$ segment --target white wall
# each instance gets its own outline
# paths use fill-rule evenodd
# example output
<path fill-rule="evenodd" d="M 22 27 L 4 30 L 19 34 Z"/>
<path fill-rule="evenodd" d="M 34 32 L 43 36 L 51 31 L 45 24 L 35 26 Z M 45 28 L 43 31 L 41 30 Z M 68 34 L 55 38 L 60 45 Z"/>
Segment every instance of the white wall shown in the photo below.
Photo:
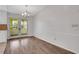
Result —
<path fill-rule="evenodd" d="M 48 6 L 48 7 L 35 16 L 34 21 L 34 30 L 33 28 L 34 32 L 34 36 L 35 36 L 44 40 L 53 44 L 55 44 L 59 46 L 67 49 L 76 53 L 79 53 L 79 45 L 78 47 L 79 43 L 79 13 L 78 9 L 79 11 L 79 6 Z"/>
<path fill-rule="evenodd" d="M 31 16 L 29 17 L 27 17 L 28 25 L 28 30 L 27 28 L 28 32 L 28 36 L 33 36 L 33 18 L 35 17 Z"/>
<path fill-rule="evenodd" d="M 7 12 L 5 12 L 6 8 L 5 6 L 0 6 L 0 24 L 7 24 Z M 7 30 L 0 30 L 0 42 L 6 42 L 7 40 Z"/>

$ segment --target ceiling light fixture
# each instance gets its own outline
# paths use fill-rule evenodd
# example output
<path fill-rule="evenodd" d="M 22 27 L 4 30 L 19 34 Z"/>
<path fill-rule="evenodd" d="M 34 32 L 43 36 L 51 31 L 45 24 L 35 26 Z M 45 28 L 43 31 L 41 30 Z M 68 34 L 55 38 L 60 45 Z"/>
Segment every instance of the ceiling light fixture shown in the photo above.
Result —
<path fill-rule="evenodd" d="M 30 16 L 31 14 L 29 11 L 28 13 L 27 8 L 26 10 L 26 11 L 22 13 L 22 16 L 26 17 L 24 16 Z M 28 7 L 28 5 L 25 5 L 26 8 Z"/>
<path fill-rule="evenodd" d="M 24 11 L 24 15 L 27 15 L 26 11 L 25 13 Z"/>
<path fill-rule="evenodd" d="M 27 14 L 28 13 L 24 12 L 23 11 L 22 16 L 27 16 Z"/>
<path fill-rule="evenodd" d="M 24 16 L 24 13 L 22 13 L 22 16 Z"/>
<path fill-rule="evenodd" d="M 30 13 L 26 12 L 24 12 L 20 15 L 25 16 L 30 16 Z"/>

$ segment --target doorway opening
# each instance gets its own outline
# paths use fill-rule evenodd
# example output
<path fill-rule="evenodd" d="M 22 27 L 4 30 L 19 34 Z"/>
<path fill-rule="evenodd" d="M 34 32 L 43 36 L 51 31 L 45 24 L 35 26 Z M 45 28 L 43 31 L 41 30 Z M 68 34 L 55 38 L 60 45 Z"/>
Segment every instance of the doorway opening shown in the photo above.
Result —
<path fill-rule="evenodd" d="M 26 18 L 21 19 L 19 20 L 18 18 L 14 18 L 10 17 L 9 21 L 10 19 L 9 23 L 10 21 L 9 29 L 10 33 L 10 37 L 16 36 L 27 35 L 27 22 Z"/>

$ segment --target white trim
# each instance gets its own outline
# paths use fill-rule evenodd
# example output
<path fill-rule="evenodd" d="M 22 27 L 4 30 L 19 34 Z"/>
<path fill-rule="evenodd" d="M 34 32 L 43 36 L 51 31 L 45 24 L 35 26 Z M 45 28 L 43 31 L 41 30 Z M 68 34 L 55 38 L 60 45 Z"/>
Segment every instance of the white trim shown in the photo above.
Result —
<path fill-rule="evenodd" d="M 26 37 L 32 37 L 29 35 L 21 35 L 17 36 L 13 36 L 8 38 L 9 39 L 15 38 Z"/>
<path fill-rule="evenodd" d="M 60 47 L 65 49 L 74 53 L 78 53 L 77 52 L 72 50 L 72 49 L 67 48 L 61 45 L 57 42 L 52 41 L 54 42 L 49 41 L 42 37 L 36 36 L 37 35 L 33 36 L 36 37 L 49 43 Z"/>

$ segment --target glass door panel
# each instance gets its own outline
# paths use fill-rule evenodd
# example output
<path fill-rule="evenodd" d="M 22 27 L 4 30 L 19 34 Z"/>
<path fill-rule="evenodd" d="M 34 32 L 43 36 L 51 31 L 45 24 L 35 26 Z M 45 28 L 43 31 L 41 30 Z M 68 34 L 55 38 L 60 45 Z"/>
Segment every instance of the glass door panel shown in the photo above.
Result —
<path fill-rule="evenodd" d="M 21 21 L 21 34 L 27 34 L 27 20 L 23 19 Z"/>
<path fill-rule="evenodd" d="M 18 19 L 17 18 L 13 19 L 14 18 L 10 17 L 10 34 L 11 36 L 15 36 L 18 35 L 18 30 L 19 32 L 18 25 Z"/>

